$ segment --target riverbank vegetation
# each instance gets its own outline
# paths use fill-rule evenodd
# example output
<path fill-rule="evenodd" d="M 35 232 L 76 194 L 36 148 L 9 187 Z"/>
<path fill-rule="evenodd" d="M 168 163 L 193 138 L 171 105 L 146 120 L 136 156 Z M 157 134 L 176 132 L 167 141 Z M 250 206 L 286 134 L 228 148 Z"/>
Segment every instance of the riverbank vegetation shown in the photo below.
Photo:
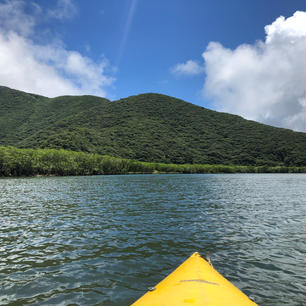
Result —
<path fill-rule="evenodd" d="M 24 176 L 47 175 L 56 175 L 60 176 L 69 175 L 89 175 L 112 174 L 119 174 L 142 173 L 146 174 L 153 173 L 305 173 L 305 167 L 265 166 L 248 166 L 226 165 L 190 164 L 172 164 L 144 162 L 89 153 L 71 151 L 60 149 L 19 149 L 12 147 L 0 147 L 0 176 Z"/>

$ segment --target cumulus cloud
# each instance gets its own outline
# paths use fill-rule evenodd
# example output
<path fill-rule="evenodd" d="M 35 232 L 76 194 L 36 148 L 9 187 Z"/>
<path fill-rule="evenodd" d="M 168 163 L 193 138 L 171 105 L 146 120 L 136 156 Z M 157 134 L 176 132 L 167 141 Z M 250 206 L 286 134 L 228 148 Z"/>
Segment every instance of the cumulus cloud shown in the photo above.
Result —
<path fill-rule="evenodd" d="M 67 50 L 62 42 L 44 44 L 46 45 L 35 43 L 32 37 L 37 31 L 36 27 L 37 17 L 43 10 L 36 3 L 31 3 L 32 7 L 32 14 L 30 15 L 25 12 L 26 2 L 18 0 L 7 1 L 0 5 L 0 85 L 6 86 L 25 91 L 45 95 L 51 97 L 70 94 L 73 95 L 90 94 L 102 96 L 107 96 L 105 88 L 113 83 L 114 79 L 106 73 L 109 65 L 106 59 L 102 57 L 99 62 L 93 60 L 74 50 Z M 57 9 L 63 5 L 72 5 L 71 0 L 58 0 Z"/>
<path fill-rule="evenodd" d="M 10 87 L 51 97 L 61 95 L 92 94 L 102 96 L 107 95 L 103 87 L 112 84 L 113 78 L 105 76 L 104 71 L 107 64 L 106 60 L 97 63 L 75 51 L 70 51 L 61 47 L 49 45 L 45 46 L 38 45 L 23 37 L 14 32 L 10 32 L 7 36 L 0 33 L 0 84 Z"/>
<path fill-rule="evenodd" d="M 204 67 L 202 66 L 197 62 L 192 60 L 189 60 L 184 63 L 180 63 L 174 66 L 171 70 L 171 72 L 175 75 L 184 75 L 191 76 L 200 74 L 204 72 Z"/>
<path fill-rule="evenodd" d="M 266 36 L 265 41 L 259 41 L 252 45 L 241 45 L 233 50 L 224 47 L 219 43 L 211 41 L 202 55 L 204 59 L 206 78 L 204 86 L 204 94 L 213 99 L 216 110 L 238 114 L 248 119 L 254 120 L 271 125 L 283 127 L 305 132 L 306 116 L 306 89 L 306 12 L 297 11 L 294 15 L 286 19 L 282 16 L 278 18 L 271 24 L 265 27 Z"/>

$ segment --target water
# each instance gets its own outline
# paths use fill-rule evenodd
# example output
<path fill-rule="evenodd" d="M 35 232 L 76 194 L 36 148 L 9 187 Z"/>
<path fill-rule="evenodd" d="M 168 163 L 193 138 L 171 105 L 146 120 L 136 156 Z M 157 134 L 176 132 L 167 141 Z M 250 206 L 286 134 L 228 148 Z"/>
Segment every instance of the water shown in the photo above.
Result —
<path fill-rule="evenodd" d="M 306 277 L 305 216 L 306 176 L 302 174 L 236 174 L 232 175 L 153 175 L 21 178 L 17 179 L 0 179 L 0 305 L 97 305 L 122 306 L 130 304 L 169 273 L 192 253 L 197 251 L 203 254 L 210 252 L 214 267 L 248 295 L 252 295 L 260 305 L 305 305 Z"/>

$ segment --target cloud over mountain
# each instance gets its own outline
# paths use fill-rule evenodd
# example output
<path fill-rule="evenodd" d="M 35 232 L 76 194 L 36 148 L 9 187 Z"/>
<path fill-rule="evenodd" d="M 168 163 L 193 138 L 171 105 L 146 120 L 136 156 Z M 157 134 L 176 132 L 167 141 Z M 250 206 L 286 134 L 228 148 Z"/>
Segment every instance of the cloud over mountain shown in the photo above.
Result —
<path fill-rule="evenodd" d="M 205 63 L 206 80 L 204 86 L 203 93 L 213 99 L 214 105 L 217 110 L 238 114 L 246 118 L 259 121 L 268 124 L 301 131 L 305 131 L 305 119 L 306 103 L 305 99 L 306 73 L 306 13 L 298 11 L 292 16 L 286 19 L 282 16 L 278 18 L 271 24 L 265 27 L 266 36 L 265 41 L 259 41 L 252 45 L 240 45 L 234 50 L 223 47 L 220 43 L 214 42 L 209 43 L 202 55 Z"/>
<path fill-rule="evenodd" d="M 50 19 L 55 18 L 60 19 L 71 18 L 76 14 L 77 10 L 71 0 L 58 0 L 54 9 L 44 12 L 38 4 L 34 3 L 29 3 L 19 0 L 11 0 L 0 4 L 0 84 L 22 90 L 52 97 L 62 95 L 72 95 L 91 94 L 101 96 L 107 96 L 106 89 L 114 81 L 113 77 L 106 73 L 108 66 L 108 62 L 102 55 L 100 61 L 95 61 L 74 50 L 68 50 L 59 39 L 46 43 L 37 42 L 35 38 L 39 32 L 39 21 L 43 15 Z"/>
<path fill-rule="evenodd" d="M 171 72 L 175 75 L 190 75 L 188 76 L 196 75 L 200 74 L 204 72 L 204 67 L 197 62 L 192 60 L 189 60 L 184 63 L 180 63 L 174 66 L 171 70 Z"/>
<path fill-rule="evenodd" d="M 264 41 L 258 41 L 253 44 L 242 44 L 233 50 L 225 47 L 220 42 L 210 42 L 202 54 L 204 64 L 191 60 L 178 64 L 170 70 L 174 75 L 196 75 L 205 74 L 205 80 L 202 91 L 203 97 L 211 99 L 213 108 L 220 111 L 241 115 L 246 118 L 267 124 L 305 132 L 306 124 L 306 37 L 306 12 L 298 11 L 287 19 L 282 16 L 276 19 L 272 24 L 265 26 L 266 37 Z"/>

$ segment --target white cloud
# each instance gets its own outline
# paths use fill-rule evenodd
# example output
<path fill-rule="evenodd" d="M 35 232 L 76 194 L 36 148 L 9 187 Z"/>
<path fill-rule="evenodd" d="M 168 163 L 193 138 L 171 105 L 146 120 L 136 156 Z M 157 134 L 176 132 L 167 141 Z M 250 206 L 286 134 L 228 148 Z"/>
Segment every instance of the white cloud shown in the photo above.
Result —
<path fill-rule="evenodd" d="M 241 115 L 246 118 L 269 124 L 301 131 L 305 131 L 306 120 L 306 103 L 305 99 L 306 91 L 306 13 L 298 11 L 292 16 L 286 19 L 282 17 L 277 18 L 272 24 L 265 27 L 266 37 L 264 42 L 260 41 L 253 45 L 240 45 L 234 50 L 223 47 L 220 43 L 211 42 L 202 55 L 205 61 L 206 80 L 204 86 L 204 94 L 212 98 L 216 109 L 222 111 Z"/>
<path fill-rule="evenodd" d="M 37 45 L 14 32 L 10 32 L 7 36 L 0 33 L 0 84 L 10 87 L 51 97 L 61 95 L 92 94 L 102 96 L 107 95 L 103 87 L 112 84 L 113 78 L 105 76 L 104 71 L 107 62 L 103 61 L 97 63 L 75 51 L 69 51 L 61 47 L 49 45 L 45 46 Z"/>
<path fill-rule="evenodd" d="M 47 12 L 47 15 L 50 17 L 58 19 L 62 19 L 71 18 L 75 16 L 77 12 L 77 9 L 72 0 L 58 0 L 56 5 L 55 9 L 52 9 Z"/>
<path fill-rule="evenodd" d="M 188 61 L 184 63 L 180 63 L 174 66 L 171 70 L 172 73 L 176 75 L 190 75 L 188 76 L 196 75 L 200 74 L 204 72 L 204 67 L 202 66 L 197 62 L 192 60 L 188 60 Z"/>
<path fill-rule="evenodd" d="M 36 43 L 30 38 L 37 33 L 35 13 L 39 13 L 43 10 L 36 4 L 31 4 L 34 11 L 33 15 L 27 15 L 25 12 L 26 3 L 24 1 L 12 0 L 0 5 L 0 17 L 6 16 L 0 20 L 0 84 L 8 87 L 52 97 L 60 95 L 72 95 L 91 94 L 101 96 L 106 96 L 105 87 L 111 85 L 114 80 L 111 76 L 107 75 L 106 71 L 109 65 L 106 59 L 102 58 L 99 62 L 94 61 L 78 52 L 73 50 L 67 50 L 62 42 L 55 43 L 51 43 L 43 45 Z M 70 6 L 72 1 L 58 1 L 58 7 L 60 3 Z"/>
<path fill-rule="evenodd" d="M 14 31 L 21 34 L 21 35 L 26 36 L 32 33 L 35 23 L 35 17 L 24 13 L 25 6 L 25 2 L 20 0 L 14 0 L 12 1 L 5 1 L 4 3 L 0 3 L 0 27 L 1 31 Z M 38 7 L 35 4 L 33 7 L 34 8 Z"/>

